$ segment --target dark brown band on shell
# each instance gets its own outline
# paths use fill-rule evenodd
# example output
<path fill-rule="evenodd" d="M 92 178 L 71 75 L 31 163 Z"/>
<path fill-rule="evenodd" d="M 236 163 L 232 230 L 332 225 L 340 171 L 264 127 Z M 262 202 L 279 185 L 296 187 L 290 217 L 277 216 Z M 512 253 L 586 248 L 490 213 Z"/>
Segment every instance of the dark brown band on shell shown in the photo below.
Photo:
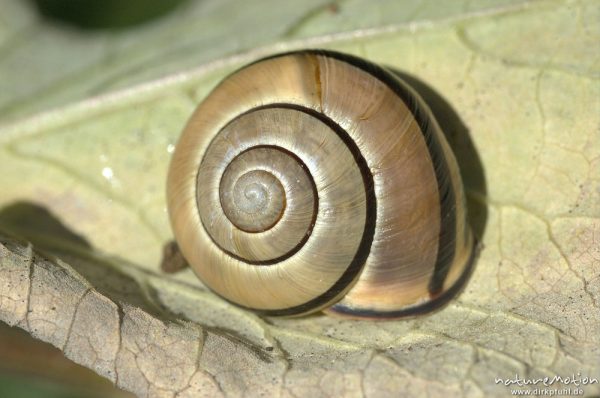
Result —
<path fill-rule="evenodd" d="M 454 259 L 456 235 L 456 196 L 452 186 L 448 163 L 441 145 L 434 131 L 439 128 L 428 107 L 420 97 L 405 83 L 385 69 L 377 65 L 360 58 L 345 54 L 327 50 L 308 50 L 314 54 L 331 57 L 348 63 L 370 74 L 384 83 L 402 99 L 413 115 L 419 126 L 422 133 L 430 155 L 438 185 L 438 190 L 440 198 L 440 212 L 441 226 L 439 236 L 439 246 L 434 274 L 430 284 L 430 292 L 433 296 L 440 290 L 448 270 Z"/>
<path fill-rule="evenodd" d="M 399 79 L 383 68 L 359 58 L 336 52 L 320 50 L 313 50 L 314 54 L 332 57 L 350 64 L 363 70 L 383 82 L 402 99 L 413 115 L 419 126 L 428 149 L 435 172 L 440 200 L 440 228 L 437 258 L 432 277 L 429 284 L 429 290 L 432 297 L 439 294 L 454 259 L 456 247 L 456 197 L 449 172 L 450 168 L 441 145 L 434 130 L 439 128 L 426 104 L 415 93 L 412 89 Z M 358 315 L 366 317 L 383 318 L 392 318 L 411 314 L 410 310 L 403 310 L 390 312 L 362 309 Z M 336 304 L 332 307 L 332 311 L 347 314 L 355 314 L 356 310 Z"/>

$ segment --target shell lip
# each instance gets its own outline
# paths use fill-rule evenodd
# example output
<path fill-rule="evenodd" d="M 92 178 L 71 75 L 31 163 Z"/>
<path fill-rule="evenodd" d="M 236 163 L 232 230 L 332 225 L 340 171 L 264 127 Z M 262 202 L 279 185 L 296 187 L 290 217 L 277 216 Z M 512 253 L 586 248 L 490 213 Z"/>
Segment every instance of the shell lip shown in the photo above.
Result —
<path fill-rule="evenodd" d="M 477 239 L 473 237 L 472 249 L 463 271 L 459 277 L 450 288 L 436 295 L 432 295 L 431 299 L 396 311 L 387 311 L 383 312 L 376 309 L 358 309 L 347 306 L 336 304 L 327 309 L 327 314 L 345 318 L 360 318 L 379 321 L 394 320 L 401 318 L 410 318 L 429 313 L 441 310 L 453 299 L 463 291 L 472 275 L 475 267 L 475 262 L 479 255 L 479 244 Z"/>

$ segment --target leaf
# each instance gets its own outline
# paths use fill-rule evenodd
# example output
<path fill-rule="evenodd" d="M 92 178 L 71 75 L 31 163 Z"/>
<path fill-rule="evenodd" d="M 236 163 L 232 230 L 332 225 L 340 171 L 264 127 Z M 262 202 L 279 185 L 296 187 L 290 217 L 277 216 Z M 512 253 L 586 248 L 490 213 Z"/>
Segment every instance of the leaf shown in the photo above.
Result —
<path fill-rule="evenodd" d="M 82 33 L 37 20 L 24 2 L 3 0 L 0 30 L 0 75 L 4 76 L 0 99 L 0 192 L 0 228 L 33 243 L 32 247 L 3 238 L 0 250 L 0 319 L 62 349 L 68 357 L 141 396 L 259 396 L 386 396 L 401 393 L 408 396 L 507 396 L 511 388 L 495 382 L 495 378 L 571 376 L 600 378 L 600 73 L 600 6 L 594 1 L 419 2 L 295 2 L 280 8 L 275 2 L 191 2 L 159 22 L 121 33 Z M 197 103 L 229 71 L 264 54 L 309 46 L 326 47 L 355 54 L 399 70 L 421 88 L 445 128 L 460 164 L 469 201 L 470 221 L 481 242 L 481 252 L 467 288 L 443 310 L 421 318 L 389 322 L 352 321 L 318 315 L 297 319 L 262 318 L 232 306 L 207 291 L 189 270 L 173 275 L 162 274 L 158 268 L 162 247 L 172 237 L 165 212 L 164 185 L 168 160 L 178 134 Z M 587 396 L 600 393 L 598 383 L 582 386 Z"/>

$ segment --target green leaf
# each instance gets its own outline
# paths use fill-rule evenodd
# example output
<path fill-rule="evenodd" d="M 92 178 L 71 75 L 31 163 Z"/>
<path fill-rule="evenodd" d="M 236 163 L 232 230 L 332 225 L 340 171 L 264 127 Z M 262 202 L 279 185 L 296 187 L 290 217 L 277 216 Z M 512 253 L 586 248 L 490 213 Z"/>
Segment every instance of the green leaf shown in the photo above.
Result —
<path fill-rule="evenodd" d="M 34 255 L 32 249 L 3 238 L 0 250 L 0 319 L 60 347 L 67 356 L 139 395 L 203 394 L 290 396 L 386 396 L 402 392 L 408 396 L 507 396 L 511 388 L 495 382 L 495 378 L 568 376 L 572 374 L 600 378 L 600 50 L 600 4 L 596 1 L 375 2 L 349 1 L 253 2 L 207 0 L 187 3 L 160 20 L 128 30 L 86 32 L 40 20 L 24 1 L 2 0 L 0 22 L 0 164 L 0 228 L 33 243 L 45 256 Z M 324 47 L 358 55 L 402 72 L 425 85 L 458 158 L 469 202 L 470 220 L 482 245 L 474 273 L 462 294 L 441 311 L 420 318 L 388 322 L 351 321 L 319 315 L 296 319 L 265 319 L 232 306 L 207 291 L 189 269 L 171 276 L 160 272 L 161 247 L 172 238 L 165 209 L 165 178 L 171 150 L 194 107 L 224 75 L 243 64 L 270 53 L 305 47 Z M 582 387 L 588 396 L 600 393 L 598 383 Z"/>

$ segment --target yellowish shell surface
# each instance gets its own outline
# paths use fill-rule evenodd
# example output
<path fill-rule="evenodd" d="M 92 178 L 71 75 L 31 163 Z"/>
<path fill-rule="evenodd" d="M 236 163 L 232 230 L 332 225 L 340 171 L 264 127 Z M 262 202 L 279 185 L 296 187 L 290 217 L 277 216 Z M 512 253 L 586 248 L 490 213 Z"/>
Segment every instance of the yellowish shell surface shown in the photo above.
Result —
<path fill-rule="evenodd" d="M 176 239 L 186 259 L 206 285 L 230 302 L 270 315 L 299 315 L 332 306 L 329 311 L 356 317 L 393 318 L 412 314 L 457 290 L 471 263 L 473 242 L 466 220 L 463 190 L 455 159 L 436 121 L 415 93 L 387 72 L 365 61 L 333 52 L 303 51 L 270 57 L 247 66 L 230 75 L 199 105 L 187 125 L 174 152 L 167 183 L 169 212 Z"/>

